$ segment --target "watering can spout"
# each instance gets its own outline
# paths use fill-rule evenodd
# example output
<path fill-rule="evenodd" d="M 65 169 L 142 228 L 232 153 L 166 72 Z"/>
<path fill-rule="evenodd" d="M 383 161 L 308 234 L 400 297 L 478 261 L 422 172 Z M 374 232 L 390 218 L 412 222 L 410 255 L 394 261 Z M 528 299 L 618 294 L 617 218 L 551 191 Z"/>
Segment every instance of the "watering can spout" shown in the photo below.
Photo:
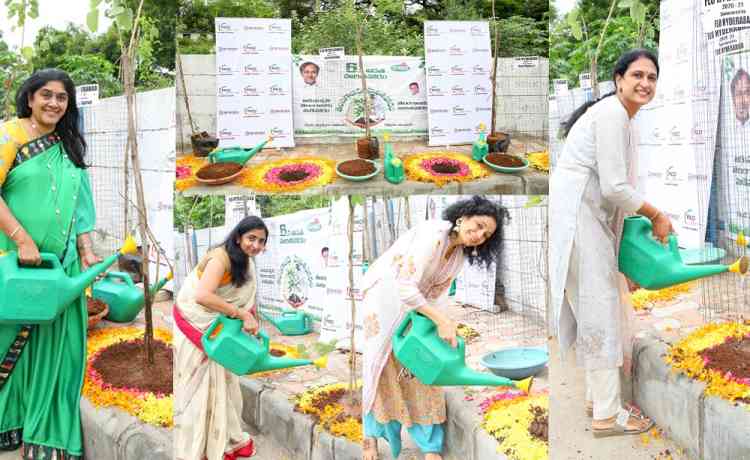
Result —
<path fill-rule="evenodd" d="M 152 285 L 150 290 L 149 291 L 152 298 L 155 296 L 158 291 L 162 289 L 167 282 L 173 278 L 173 276 L 172 272 L 169 272 L 166 276 L 157 282 L 156 284 Z"/>
<path fill-rule="evenodd" d="M 256 365 L 252 372 L 253 373 L 284 369 L 314 364 L 313 361 L 305 359 L 296 359 L 279 357 L 275 357 L 269 354 Z"/>
<path fill-rule="evenodd" d="M 515 386 L 512 380 L 489 373 L 475 371 L 468 367 L 464 366 L 456 370 L 454 375 L 456 380 L 455 385 L 496 386 L 505 386 L 510 387 Z"/>
<path fill-rule="evenodd" d="M 120 250 L 98 263 L 91 266 L 87 269 L 79 274 L 70 278 L 70 282 L 63 290 L 66 298 L 69 298 L 68 302 L 72 301 L 77 297 L 89 286 L 93 283 L 97 276 L 104 272 L 117 260 L 120 255 L 129 254 L 135 254 L 137 251 L 137 246 L 133 237 L 130 234 Z"/>

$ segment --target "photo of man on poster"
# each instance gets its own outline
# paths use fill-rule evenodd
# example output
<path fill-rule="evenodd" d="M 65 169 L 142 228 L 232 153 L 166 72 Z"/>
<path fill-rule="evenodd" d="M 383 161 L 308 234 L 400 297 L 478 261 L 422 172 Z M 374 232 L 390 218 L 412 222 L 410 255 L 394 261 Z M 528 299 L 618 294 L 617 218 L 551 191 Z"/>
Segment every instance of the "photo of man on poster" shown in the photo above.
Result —
<path fill-rule="evenodd" d="M 300 73 L 306 85 L 313 86 L 317 85 L 317 78 L 319 74 L 320 69 L 318 65 L 312 62 L 308 61 L 301 64 L 299 68 L 300 69 Z"/>
<path fill-rule="evenodd" d="M 744 69 L 740 68 L 736 73 L 731 82 L 730 87 L 731 91 L 734 114 L 738 123 L 738 126 L 742 129 L 750 129 L 750 100 L 750 74 Z"/>

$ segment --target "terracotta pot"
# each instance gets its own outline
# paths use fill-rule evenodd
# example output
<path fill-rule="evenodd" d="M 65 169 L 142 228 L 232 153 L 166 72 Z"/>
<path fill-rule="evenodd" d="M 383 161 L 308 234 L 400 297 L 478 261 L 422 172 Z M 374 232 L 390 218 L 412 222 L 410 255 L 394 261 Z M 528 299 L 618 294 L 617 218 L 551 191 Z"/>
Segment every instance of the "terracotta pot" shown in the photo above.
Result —
<path fill-rule="evenodd" d="M 193 152 L 196 156 L 202 157 L 206 156 L 218 146 L 219 142 L 218 138 L 212 136 L 207 133 L 203 132 L 203 133 L 191 135 L 191 141 Z"/>
<path fill-rule="evenodd" d="M 361 138 L 357 139 L 357 151 L 359 158 L 366 159 L 370 159 L 370 160 L 379 158 L 379 143 L 377 137 L 371 137 L 369 138 Z"/>
<path fill-rule="evenodd" d="M 487 141 L 489 149 L 489 152 L 493 153 L 496 152 L 507 152 L 511 139 L 509 134 L 500 132 L 494 132 L 487 136 Z"/>

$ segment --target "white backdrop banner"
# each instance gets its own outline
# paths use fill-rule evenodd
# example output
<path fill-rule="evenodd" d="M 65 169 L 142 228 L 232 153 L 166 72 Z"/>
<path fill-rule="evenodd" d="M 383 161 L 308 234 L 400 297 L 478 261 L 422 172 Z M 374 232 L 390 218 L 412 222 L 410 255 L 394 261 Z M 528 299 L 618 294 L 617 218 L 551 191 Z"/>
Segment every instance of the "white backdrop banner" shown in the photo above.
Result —
<path fill-rule="evenodd" d="M 293 147 L 292 93 L 291 80 L 291 19 L 215 18 L 216 46 L 217 130 L 221 147 L 241 145 L 246 147 L 258 144 L 270 134 L 274 136 L 273 147 Z"/>
<path fill-rule="evenodd" d="M 326 60 L 314 55 L 293 56 L 292 76 L 294 99 L 294 117 L 295 135 L 302 137 L 317 137 L 335 135 L 363 136 L 365 126 L 364 107 L 357 56 L 346 56 L 338 60 Z M 424 59 L 418 57 L 388 56 L 364 56 L 363 60 L 370 102 L 370 127 L 377 131 L 386 130 L 397 136 L 427 135 L 427 102 L 424 85 L 425 78 Z"/>
<path fill-rule="evenodd" d="M 326 304 L 326 270 L 327 258 L 324 249 L 328 247 L 330 238 L 329 223 L 329 209 L 313 209 L 277 217 L 263 219 L 269 229 L 270 239 L 265 252 L 255 258 L 259 281 L 257 300 L 259 306 L 271 311 L 298 309 L 321 316 Z"/>
<path fill-rule="evenodd" d="M 480 122 L 490 127 L 491 113 L 491 84 L 490 79 L 491 57 L 488 22 L 483 21 L 425 21 L 424 26 L 427 89 L 429 133 L 429 146 L 472 143 L 476 139 Z"/>

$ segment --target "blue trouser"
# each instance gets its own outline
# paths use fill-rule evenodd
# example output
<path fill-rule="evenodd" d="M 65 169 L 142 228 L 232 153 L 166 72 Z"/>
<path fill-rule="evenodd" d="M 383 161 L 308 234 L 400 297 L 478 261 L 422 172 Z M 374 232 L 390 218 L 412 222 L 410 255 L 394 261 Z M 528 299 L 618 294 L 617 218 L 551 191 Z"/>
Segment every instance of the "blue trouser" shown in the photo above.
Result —
<path fill-rule="evenodd" d="M 365 437 L 377 438 L 381 437 L 386 439 L 389 444 L 393 458 L 398 458 L 401 451 L 401 423 L 397 421 L 391 421 L 386 424 L 378 423 L 371 411 L 364 417 L 364 429 Z M 441 453 L 443 444 L 444 434 L 443 428 L 441 424 L 433 425 L 421 425 L 415 424 L 407 429 L 411 437 L 417 445 L 422 453 Z"/>

